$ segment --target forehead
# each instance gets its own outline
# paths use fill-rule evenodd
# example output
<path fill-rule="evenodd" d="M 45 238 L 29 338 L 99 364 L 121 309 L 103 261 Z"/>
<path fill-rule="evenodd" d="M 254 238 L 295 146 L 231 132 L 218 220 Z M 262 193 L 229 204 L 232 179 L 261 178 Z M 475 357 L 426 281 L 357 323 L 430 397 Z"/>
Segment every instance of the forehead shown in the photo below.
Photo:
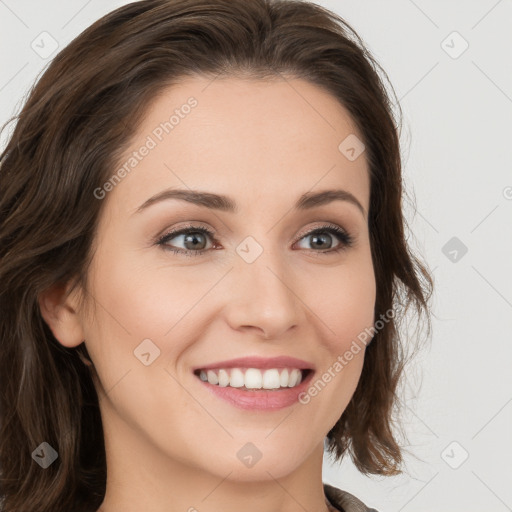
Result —
<path fill-rule="evenodd" d="M 317 86 L 300 79 L 269 80 L 265 81 L 234 78 L 208 79 L 194 76 L 162 91 L 148 106 L 144 117 L 120 165 L 126 164 L 135 151 L 139 153 L 127 179 L 118 185 L 112 195 L 119 196 L 122 189 L 123 200 L 131 211 L 140 205 L 141 201 L 165 188 L 174 187 L 198 189 L 224 194 L 228 189 L 247 202 L 261 196 L 280 202 L 291 194 L 295 197 L 310 190 L 338 187 L 349 189 L 368 211 L 369 191 L 369 177 L 364 153 L 354 161 L 349 160 L 338 146 L 348 137 L 356 137 L 362 141 L 362 137 L 348 113 L 336 98 Z"/>

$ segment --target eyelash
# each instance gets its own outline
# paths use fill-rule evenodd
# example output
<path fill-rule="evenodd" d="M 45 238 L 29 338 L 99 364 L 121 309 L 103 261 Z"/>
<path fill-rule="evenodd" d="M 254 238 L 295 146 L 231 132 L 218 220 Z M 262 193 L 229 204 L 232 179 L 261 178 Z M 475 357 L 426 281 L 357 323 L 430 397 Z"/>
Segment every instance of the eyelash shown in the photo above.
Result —
<path fill-rule="evenodd" d="M 157 245 L 162 246 L 163 249 L 187 256 L 198 256 L 203 255 L 210 249 L 194 250 L 173 248 L 165 245 L 171 239 L 183 234 L 188 234 L 198 232 L 208 236 L 215 242 L 214 236 L 214 232 L 201 226 L 195 226 L 191 225 L 184 228 L 174 231 L 165 234 L 156 241 Z M 328 232 L 338 238 L 340 243 L 338 247 L 324 251 L 309 250 L 321 255 L 328 254 L 338 253 L 349 248 L 353 245 L 353 237 L 340 227 L 335 225 L 328 224 L 315 229 L 307 233 L 293 243 L 301 241 L 302 239 L 315 234 Z"/>

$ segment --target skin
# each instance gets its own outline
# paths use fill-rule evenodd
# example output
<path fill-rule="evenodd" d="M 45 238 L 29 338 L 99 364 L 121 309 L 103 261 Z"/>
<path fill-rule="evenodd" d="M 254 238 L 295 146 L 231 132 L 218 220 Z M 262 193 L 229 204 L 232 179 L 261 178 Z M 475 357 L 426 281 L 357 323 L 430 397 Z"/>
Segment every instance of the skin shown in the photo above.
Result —
<path fill-rule="evenodd" d="M 193 77 L 164 91 L 150 106 L 126 155 L 140 148 L 155 128 L 193 95 L 199 103 L 106 197 L 95 241 L 96 252 L 88 275 L 93 314 L 79 308 L 78 290 L 65 297 L 65 290 L 53 289 L 40 298 L 42 314 L 58 340 L 66 347 L 77 347 L 84 339 L 94 365 L 91 369 L 98 393 L 105 435 L 108 474 L 106 496 L 100 510 L 134 512 L 222 511 L 269 512 L 327 511 L 322 482 L 323 440 L 342 414 L 354 392 L 362 370 L 364 348 L 309 402 L 274 411 L 241 410 L 208 393 L 191 368 L 237 357 L 289 355 L 310 361 L 317 370 L 315 381 L 345 352 L 360 332 L 372 325 L 376 286 L 371 256 L 367 218 L 370 184 L 365 154 L 350 162 L 337 147 L 351 133 L 363 140 L 348 114 L 332 95 L 301 79 L 267 81 L 232 78 L 211 80 Z M 176 199 L 159 202 L 136 214 L 137 208 L 149 198 L 168 188 L 192 189 L 231 196 L 239 206 L 239 213 L 216 211 Z M 203 255 L 190 257 L 169 251 L 155 243 L 158 236 L 191 223 L 214 230 L 214 239 L 198 234 Z M 299 213 L 291 208 L 303 193 L 342 188 L 354 195 L 364 208 L 364 213 L 348 201 L 335 201 Z M 338 252 L 325 252 L 344 242 L 327 233 L 325 249 L 315 246 L 314 237 L 305 235 L 327 222 L 342 227 L 355 239 L 353 245 Z M 146 367 L 133 354 L 138 345 L 148 337 L 160 349 L 160 356 Z M 235 250 L 250 235 L 264 250 L 250 265 Z M 263 454 L 256 464 L 247 468 L 235 454 L 249 441 Z M 181 234 L 166 243 L 180 249 L 190 248 Z"/>

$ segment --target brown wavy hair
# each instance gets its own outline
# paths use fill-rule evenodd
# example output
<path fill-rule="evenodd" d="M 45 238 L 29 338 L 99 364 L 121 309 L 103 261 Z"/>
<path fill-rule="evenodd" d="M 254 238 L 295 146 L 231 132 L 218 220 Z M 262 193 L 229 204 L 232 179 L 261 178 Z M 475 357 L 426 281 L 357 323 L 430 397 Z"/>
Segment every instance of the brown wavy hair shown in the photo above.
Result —
<path fill-rule="evenodd" d="M 393 476 L 401 471 L 402 453 L 394 432 L 394 411 L 398 401 L 397 386 L 406 358 L 397 323 L 411 304 L 418 316 L 425 314 L 430 328 L 428 301 L 432 292 L 432 279 L 424 264 L 410 251 L 405 235 L 406 223 L 402 213 L 402 182 L 398 124 L 391 99 L 383 79 L 389 80 L 355 31 L 341 17 L 311 2 L 292 0 L 141 0 L 116 9 L 87 28 L 56 56 L 30 92 L 20 113 L 10 120 L 17 123 L 0 157 L 0 493 L 4 512 L 94 512 L 102 502 L 106 487 L 106 458 L 98 399 L 89 368 L 84 364 L 85 344 L 70 350 L 56 340 L 41 315 L 37 298 L 53 285 L 80 285 L 86 289 L 95 231 L 104 201 L 97 200 L 93 191 L 107 181 L 137 129 L 150 101 L 166 88 L 189 76 L 267 79 L 284 76 L 306 80 L 332 94 L 347 109 L 364 139 L 371 183 L 368 223 L 377 289 L 375 319 L 395 307 L 396 314 L 374 337 L 367 349 L 361 377 L 350 403 L 326 438 L 329 451 L 338 461 L 348 452 L 360 472 Z M 32 452 L 45 440 L 59 453 L 58 459 L 45 470 L 32 460 Z"/>

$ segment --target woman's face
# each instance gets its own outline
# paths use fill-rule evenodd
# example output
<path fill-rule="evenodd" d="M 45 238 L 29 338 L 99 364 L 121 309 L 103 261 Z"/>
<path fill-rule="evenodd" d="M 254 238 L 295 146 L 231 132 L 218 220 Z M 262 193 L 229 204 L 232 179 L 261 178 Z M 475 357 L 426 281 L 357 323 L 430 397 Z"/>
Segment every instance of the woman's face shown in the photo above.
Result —
<path fill-rule="evenodd" d="M 96 250 L 89 276 L 89 298 L 94 297 L 95 317 L 79 316 L 84 340 L 95 367 L 109 458 L 134 460 L 148 470 L 172 463 L 236 480 L 276 479 L 320 460 L 324 438 L 345 409 L 358 383 L 365 350 L 354 351 L 350 362 L 343 356 L 363 330 L 372 325 L 376 291 L 368 234 L 369 178 L 365 152 L 355 159 L 360 148 L 353 143 L 362 138 L 343 107 L 328 93 L 302 80 L 264 82 L 235 79 L 190 78 L 167 90 L 154 101 L 119 167 L 112 170 L 113 179 L 96 194 L 105 202 L 95 241 Z M 203 382 L 196 372 L 236 358 L 253 357 L 267 359 L 284 356 L 301 359 L 310 370 L 307 387 L 272 390 L 257 392 Z M 234 366 L 276 369 L 279 384 L 283 369 L 301 367 L 295 362 L 270 362 L 265 366 L 256 362 Z M 304 202 L 304 197 L 330 190 L 343 191 L 336 199 Z M 231 377 L 230 363 L 223 363 L 219 378 Z M 236 208 L 230 209 L 212 195 L 225 196 Z M 165 191 L 183 191 L 182 198 L 161 196 Z M 183 198 L 192 192 L 210 194 L 202 198 Z M 268 373 L 265 383 L 276 382 L 276 371 Z M 261 372 L 251 372 L 255 380 L 241 381 L 251 387 Z M 189 227 L 189 234 L 164 235 Z M 307 392 L 319 380 L 316 394 Z M 325 229 L 341 228 L 342 236 Z M 292 395 L 300 388 L 302 401 Z M 125 172 L 116 172 L 126 163 Z"/>

